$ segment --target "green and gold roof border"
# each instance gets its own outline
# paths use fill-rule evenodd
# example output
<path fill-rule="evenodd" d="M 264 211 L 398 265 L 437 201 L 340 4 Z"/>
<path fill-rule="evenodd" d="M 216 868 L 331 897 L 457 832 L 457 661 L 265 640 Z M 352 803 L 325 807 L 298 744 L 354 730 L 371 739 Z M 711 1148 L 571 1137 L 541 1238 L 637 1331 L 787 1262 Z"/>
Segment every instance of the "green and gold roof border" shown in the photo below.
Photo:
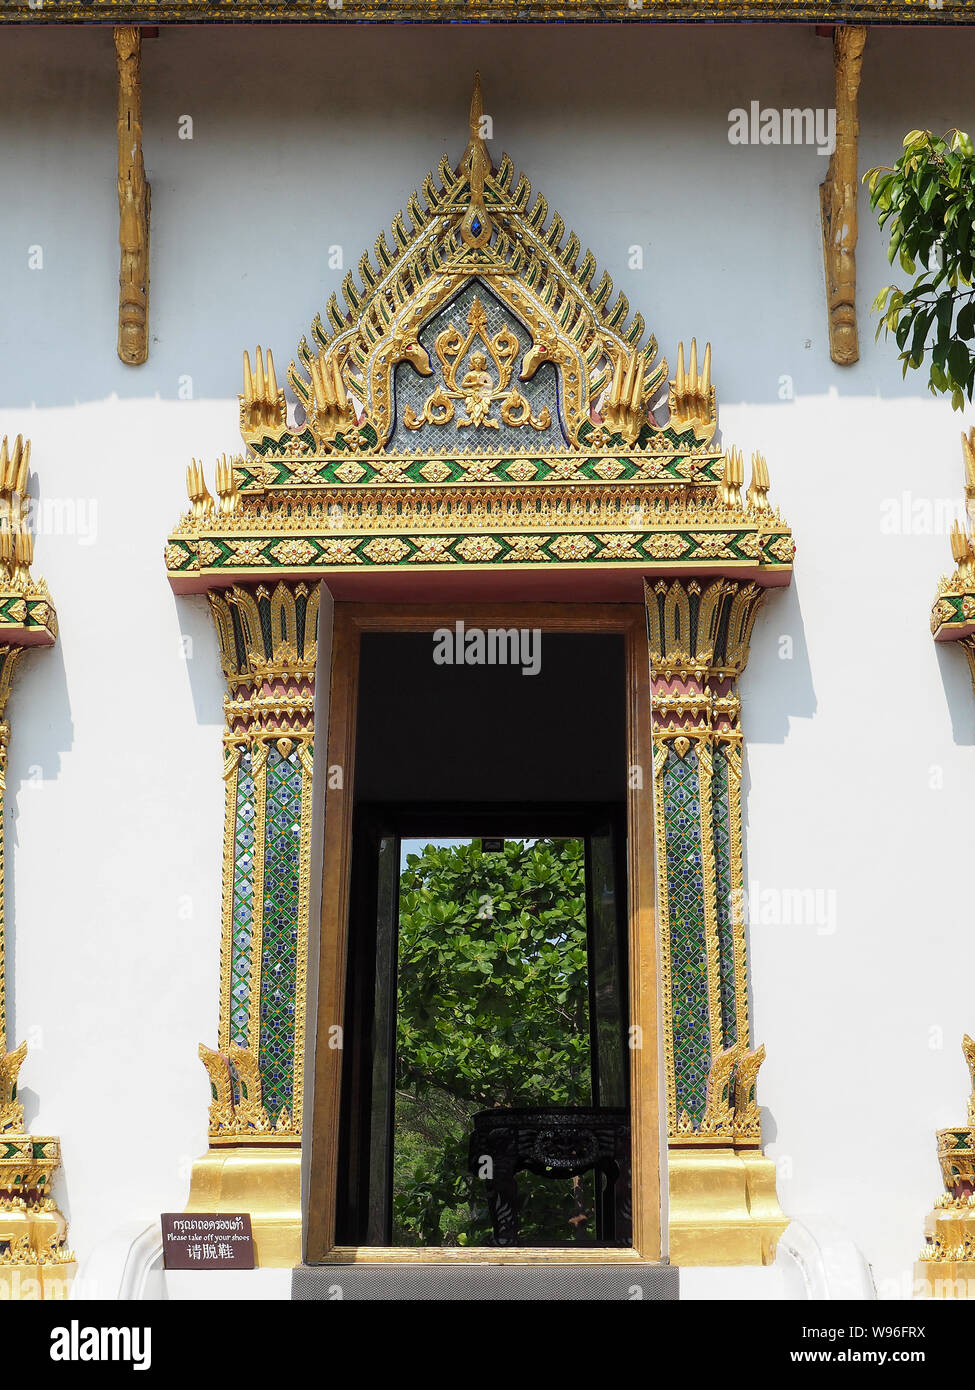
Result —
<path fill-rule="evenodd" d="M 239 422 L 244 452 L 217 461 L 212 496 L 201 464 L 194 460 L 186 475 L 191 506 L 169 537 L 165 562 L 172 587 L 187 593 L 254 580 L 391 572 L 629 571 L 633 574 L 725 574 L 769 585 L 788 583 L 794 551 L 790 529 L 770 503 L 765 458 L 754 453 L 747 491 L 742 453 L 718 441 L 710 346 L 679 345 L 673 378 L 644 324 L 580 240 L 504 154 L 495 169 L 480 133 L 484 107 L 476 74 L 468 144 L 456 169 L 445 155 L 394 219 L 344 282 L 302 340 L 286 374 L 298 409 L 293 422 L 269 352 L 244 353 Z M 558 374 L 558 421 L 533 407 L 520 388 L 544 364 Z M 481 293 L 492 295 L 525 329 L 527 348 L 485 331 Z M 432 318 L 473 282 L 477 288 L 462 332 L 459 318 L 424 347 L 421 337 Z M 406 362 L 433 387 L 419 415 L 397 400 L 397 367 Z M 457 373 L 478 335 L 495 371 Z M 400 449 L 397 419 L 417 442 L 416 451 Z M 453 418 L 459 423 L 445 448 L 441 431 Z"/>
<path fill-rule="evenodd" d="M 357 24 L 408 23 L 624 23 L 685 22 L 692 23 L 781 22 L 935 25 L 975 23 L 975 0 L 899 0 L 744 0 L 641 0 L 640 4 L 619 0 L 262 0 L 164 0 L 127 3 L 123 0 L 0 0 L 0 24 L 78 24 L 82 23 L 141 24 L 187 23 L 212 24 L 248 22 Z"/>
<path fill-rule="evenodd" d="M 189 592 L 257 577 L 292 578 L 372 568 L 442 570 L 498 568 L 533 570 L 539 565 L 634 568 L 642 573 L 705 573 L 712 570 L 726 576 L 742 570 L 747 578 L 762 573 L 767 584 L 780 583 L 790 574 L 796 547 L 786 526 L 764 531 L 754 526 L 725 526 L 705 530 L 559 531 L 468 530 L 458 534 L 374 529 L 360 536 L 316 534 L 306 527 L 286 535 L 265 533 L 244 538 L 217 532 L 172 537 L 166 549 L 167 572 L 174 586 Z"/>

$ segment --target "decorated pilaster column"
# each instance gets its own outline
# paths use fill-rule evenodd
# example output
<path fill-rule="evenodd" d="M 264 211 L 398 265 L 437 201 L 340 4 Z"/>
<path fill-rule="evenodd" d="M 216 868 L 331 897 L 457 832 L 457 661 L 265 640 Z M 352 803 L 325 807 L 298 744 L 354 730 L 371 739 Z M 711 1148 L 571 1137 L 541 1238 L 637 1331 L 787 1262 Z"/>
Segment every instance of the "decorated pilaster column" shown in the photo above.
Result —
<path fill-rule="evenodd" d="M 938 1156 L 944 1188 L 924 1223 L 925 1244 L 915 1266 L 915 1295 L 922 1297 L 945 1298 L 975 1298 L 975 1041 L 966 1035 L 963 1040 L 963 1051 L 970 1075 L 971 1091 L 969 1099 L 967 1124 L 937 1131 Z"/>
<path fill-rule="evenodd" d="M 60 1162 L 60 1143 L 56 1137 L 32 1135 L 25 1130 L 24 1109 L 17 1097 L 19 1072 L 28 1052 L 26 1042 L 8 1050 L 4 921 L 4 829 L 7 752 L 11 728 L 4 717 L 14 674 L 26 647 L 54 645 L 57 630 L 56 615 L 44 580 L 35 582 L 29 573 L 34 551 L 28 520 L 27 484 L 30 444 L 18 437 L 11 451 L 6 437 L 0 444 L 0 1298 L 31 1299 L 65 1297 L 77 1267 L 67 1245 L 67 1224 L 51 1195 L 51 1186 Z"/>
<path fill-rule="evenodd" d="M 652 688 L 653 777 L 670 1177 L 670 1258 L 680 1264 L 769 1263 L 786 1221 L 776 1197 L 774 1164 L 762 1155 L 756 1077 L 765 1049 L 752 1047 L 749 1026 L 742 851 L 740 703 L 736 683 L 747 661 L 749 640 L 764 591 L 758 585 L 720 578 L 646 582 Z"/>
<path fill-rule="evenodd" d="M 309 910 L 315 679 L 319 586 L 279 582 L 273 587 L 246 585 L 209 593 L 226 681 L 224 751 L 225 810 L 219 1026 L 217 1048 L 199 1047 L 211 1085 L 210 1152 L 195 1164 L 189 1211 L 250 1211 L 260 1265 L 293 1265 L 301 1258 L 300 1176 L 304 1018 Z"/>
<path fill-rule="evenodd" d="M 924 1223 L 925 1243 L 915 1266 L 915 1295 L 923 1297 L 952 1298 L 975 1298 L 975 1041 L 965 1035 L 962 1047 L 972 1082 L 967 1124 L 937 1132 L 937 1152 L 944 1188 Z M 956 568 L 951 575 L 941 577 L 931 615 L 931 632 L 937 642 L 956 642 L 965 654 L 975 684 L 975 448 L 975 427 L 961 437 L 963 455 L 966 525 L 955 522 L 951 536 L 951 549 Z"/>

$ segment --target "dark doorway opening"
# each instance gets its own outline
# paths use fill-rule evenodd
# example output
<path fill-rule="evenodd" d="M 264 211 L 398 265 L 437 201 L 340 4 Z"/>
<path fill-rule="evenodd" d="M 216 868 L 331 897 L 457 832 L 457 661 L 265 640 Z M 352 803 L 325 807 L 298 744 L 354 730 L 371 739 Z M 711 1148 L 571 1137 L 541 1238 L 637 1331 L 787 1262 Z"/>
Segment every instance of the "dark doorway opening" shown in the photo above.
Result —
<path fill-rule="evenodd" d="M 628 1159 L 569 1170 L 593 1136 L 553 1137 L 556 1109 L 625 1128 L 628 1118 L 625 688 L 624 642 L 617 635 L 543 634 L 537 675 L 523 675 L 517 666 L 435 665 L 431 634 L 365 634 L 361 650 L 336 1225 L 339 1245 L 502 1245 L 516 1226 L 521 1245 L 629 1245 Z M 493 1111 L 520 1116 L 536 1114 L 528 1146 L 556 1142 L 555 1157 L 529 1153 L 518 1175 L 515 1225 L 499 1220 L 499 1199 L 469 1146 L 476 1116 Z"/>

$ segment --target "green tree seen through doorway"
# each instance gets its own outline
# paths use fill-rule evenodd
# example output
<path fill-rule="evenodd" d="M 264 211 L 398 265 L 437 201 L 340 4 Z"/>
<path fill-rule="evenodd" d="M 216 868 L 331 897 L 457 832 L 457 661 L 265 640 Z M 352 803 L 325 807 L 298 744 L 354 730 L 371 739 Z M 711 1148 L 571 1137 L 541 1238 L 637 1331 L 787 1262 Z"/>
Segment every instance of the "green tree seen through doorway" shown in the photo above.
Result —
<path fill-rule="evenodd" d="M 588 1105 L 592 1102 L 584 843 L 575 839 L 506 840 L 500 853 L 484 853 L 480 840 L 446 846 L 427 845 L 421 854 L 408 854 L 400 879 L 393 1196 L 393 1243 L 405 1245 L 476 1245 L 489 1243 L 491 1232 L 483 1184 L 467 1171 L 467 1147 L 475 1112 L 494 1107 Z M 590 1243 L 595 1239 L 593 1174 L 578 1179 L 554 1181 L 522 1173 L 518 1181 L 524 1197 L 520 1240 L 527 1245 Z"/>

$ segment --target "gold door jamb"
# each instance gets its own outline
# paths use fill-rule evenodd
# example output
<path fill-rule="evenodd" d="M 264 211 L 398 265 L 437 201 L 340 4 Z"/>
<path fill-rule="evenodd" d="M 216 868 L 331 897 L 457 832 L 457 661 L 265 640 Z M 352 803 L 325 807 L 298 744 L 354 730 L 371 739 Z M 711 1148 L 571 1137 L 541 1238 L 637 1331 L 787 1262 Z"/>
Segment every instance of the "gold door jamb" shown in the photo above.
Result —
<path fill-rule="evenodd" d="M 660 1166 L 656 938 L 654 900 L 650 677 L 644 605 L 540 604 L 382 605 L 337 603 L 334 614 L 325 804 L 325 834 L 316 1052 L 306 1258 L 309 1263 L 502 1263 L 585 1264 L 656 1263 L 661 1253 Z M 460 621 L 477 627 L 536 627 L 551 633 L 622 633 L 625 639 L 626 661 L 628 790 L 627 797 L 633 1243 L 630 1248 L 341 1247 L 334 1240 L 346 955 L 360 637 L 363 632 L 425 632 Z"/>

